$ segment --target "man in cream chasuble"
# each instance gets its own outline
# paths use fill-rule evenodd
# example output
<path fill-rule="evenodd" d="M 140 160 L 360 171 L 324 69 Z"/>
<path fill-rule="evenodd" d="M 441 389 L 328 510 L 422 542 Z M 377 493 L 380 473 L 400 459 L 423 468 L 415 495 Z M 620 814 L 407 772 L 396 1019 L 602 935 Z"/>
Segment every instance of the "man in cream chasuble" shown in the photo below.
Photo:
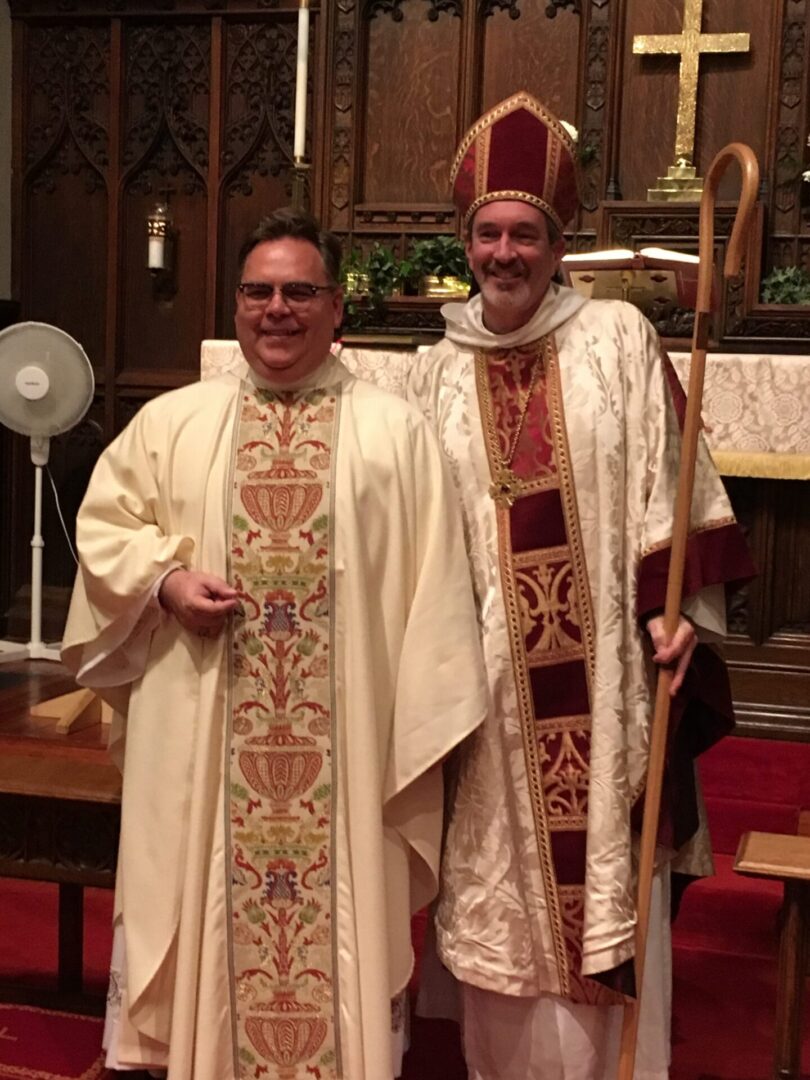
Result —
<path fill-rule="evenodd" d="M 484 718 L 486 691 L 459 511 L 435 437 L 409 404 L 352 377 L 328 350 L 342 313 L 337 241 L 305 216 L 280 211 L 263 223 L 242 249 L 235 324 L 246 362 L 240 370 L 151 400 L 100 458 L 78 518 L 81 562 L 64 643 L 64 661 L 117 709 L 115 740 L 125 765 L 112 983 L 105 1036 L 108 1065 L 114 1069 L 167 1069 L 169 1080 L 388 1080 L 398 1074 L 403 1050 L 402 998 L 413 968 L 409 917 L 437 893 L 443 797 L 440 761 Z"/>

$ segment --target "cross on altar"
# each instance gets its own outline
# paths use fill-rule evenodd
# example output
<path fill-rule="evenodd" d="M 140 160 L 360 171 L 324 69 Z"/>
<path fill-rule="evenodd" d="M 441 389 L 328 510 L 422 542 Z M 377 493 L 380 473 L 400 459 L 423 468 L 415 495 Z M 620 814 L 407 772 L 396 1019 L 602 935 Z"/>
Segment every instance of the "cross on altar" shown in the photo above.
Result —
<path fill-rule="evenodd" d="M 684 159 L 691 164 L 693 160 L 698 76 L 701 53 L 738 53 L 750 51 L 750 35 L 746 33 L 701 33 L 703 0 L 685 0 L 683 28 L 681 34 L 651 35 L 636 35 L 633 39 L 633 53 L 638 54 L 671 54 L 680 55 L 680 65 L 675 152 L 675 160 Z"/>

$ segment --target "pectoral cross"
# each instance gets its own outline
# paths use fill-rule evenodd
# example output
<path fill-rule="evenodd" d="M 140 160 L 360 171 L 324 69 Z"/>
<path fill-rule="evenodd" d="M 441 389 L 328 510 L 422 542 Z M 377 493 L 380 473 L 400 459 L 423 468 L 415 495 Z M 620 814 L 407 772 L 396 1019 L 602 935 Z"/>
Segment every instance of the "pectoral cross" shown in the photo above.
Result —
<path fill-rule="evenodd" d="M 700 57 L 701 53 L 719 53 L 748 52 L 750 48 L 750 35 L 746 33 L 701 33 L 703 0 L 685 0 L 683 28 L 681 34 L 657 35 L 638 35 L 633 38 L 633 53 L 638 54 L 671 54 L 680 55 L 680 66 L 675 153 L 675 159 L 684 158 L 693 164 L 697 91 Z"/>

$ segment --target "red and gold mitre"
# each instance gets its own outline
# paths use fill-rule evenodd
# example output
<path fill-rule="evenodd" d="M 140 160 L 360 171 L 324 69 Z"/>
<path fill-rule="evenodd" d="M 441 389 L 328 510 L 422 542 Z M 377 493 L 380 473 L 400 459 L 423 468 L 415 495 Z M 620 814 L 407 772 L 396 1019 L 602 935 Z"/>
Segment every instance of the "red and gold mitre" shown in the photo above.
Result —
<path fill-rule="evenodd" d="M 546 213 L 562 232 L 579 205 L 574 141 L 558 119 L 526 91 L 520 91 L 485 113 L 464 136 L 456 156 L 451 173 L 454 199 L 467 225 L 478 208 L 487 203 L 498 200 L 516 200 L 528 202 Z"/>

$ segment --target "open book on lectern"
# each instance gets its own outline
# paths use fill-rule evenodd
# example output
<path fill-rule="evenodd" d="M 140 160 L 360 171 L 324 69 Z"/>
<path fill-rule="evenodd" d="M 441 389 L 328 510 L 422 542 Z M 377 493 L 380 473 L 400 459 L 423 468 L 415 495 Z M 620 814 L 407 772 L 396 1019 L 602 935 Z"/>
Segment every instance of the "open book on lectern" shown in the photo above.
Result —
<path fill-rule="evenodd" d="M 669 308 L 694 309 L 696 305 L 699 258 L 695 255 L 654 247 L 646 247 L 636 251 L 625 249 L 614 249 L 567 255 L 562 258 L 560 267 L 564 282 L 588 298 L 628 300 L 648 313 L 661 314 Z M 713 280 L 712 289 L 712 309 L 715 305 L 717 289 Z"/>

